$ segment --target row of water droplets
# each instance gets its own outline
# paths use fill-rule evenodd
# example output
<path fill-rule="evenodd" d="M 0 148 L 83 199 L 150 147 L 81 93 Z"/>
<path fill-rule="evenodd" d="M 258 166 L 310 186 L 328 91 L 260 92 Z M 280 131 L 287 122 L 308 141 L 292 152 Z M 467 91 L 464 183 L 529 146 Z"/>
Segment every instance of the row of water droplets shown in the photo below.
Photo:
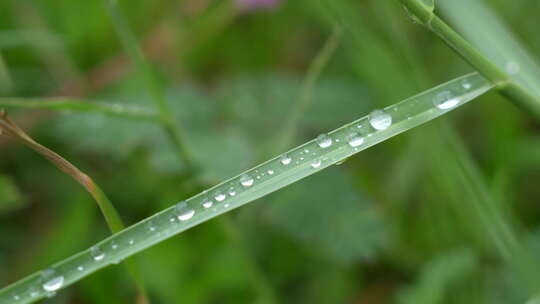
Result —
<path fill-rule="evenodd" d="M 464 98 L 473 93 L 475 81 L 484 80 L 476 74 L 452 83 L 436 90 L 432 90 L 381 110 L 374 110 L 367 116 L 327 134 L 323 134 L 311 141 L 263 164 L 250 170 L 243 174 L 216 186 L 157 214 L 112 237 L 89 249 L 87 253 L 69 263 L 70 270 L 64 264 L 61 272 L 53 268 L 42 271 L 37 280 L 39 284 L 33 284 L 27 292 L 30 298 L 53 295 L 65 285 L 65 277 L 61 273 L 74 275 L 75 280 L 77 272 L 82 276 L 85 272 L 94 271 L 109 264 L 122 262 L 120 257 L 126 257 L 190 227 L 199 222 L 213 217 L 210 213 L 220 214 L 233 207 L 239 207 L 243 202 L 234 198 L 249 193 L 250 189 L 260 186 L 267 182 L 284 178 L 282 175 L 298 174 L 298 179 L 330 165 L 339 163 L 351 155 L 391 135 L 385 135 L 385 131 L 393 125 L 427 112 L 439 111 L 439 115 L 474 97 Z M 12 300 L 17 301 L 22 299 L 24 293 L 13 294 Z"/>

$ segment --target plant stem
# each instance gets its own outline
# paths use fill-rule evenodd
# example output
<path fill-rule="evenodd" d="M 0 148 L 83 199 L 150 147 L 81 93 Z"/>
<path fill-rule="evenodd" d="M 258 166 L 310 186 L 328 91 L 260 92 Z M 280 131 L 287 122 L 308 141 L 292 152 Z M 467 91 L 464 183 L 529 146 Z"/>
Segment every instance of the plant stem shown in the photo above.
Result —
<path fill-rule="evenodd" d="M 142 77 L 145 84 L 148 88 L 150 94 L 158 110 L 162 124 L 162 127 L 168 135 L 179 152 L 179 156 L 191 169 L 194 165 L 192 155 L 185 142 L 185 138 L 184 133 L 180 126 L 175 120 L 165 98 L 164 92 L 153 73 L 151 68 L 144 55 L 134 35 L 131 31 L 125 18 L 119 9 L 116 0 L 105 0 L 113 25 L 114 29 L 119 37 L 125 50 Z"/>
<path fill-rule="evenodd" d="M 540 97 L 532 95 L 522 86 L 511 79 L 498 67 L 489 60 L 460 35 L 441 19 L 431 10 L 427 7 L 423 5 L 417 0 L 399 0 L 419 21 L 427 27 L 439 37 L 485 77 L 494 83 L 503 94 L 508 97 L 519 106 L 529 110 L 538 118 L 540 118 Z"/>
<path fill-rule="evenodd" d="M 316 55 L 309 66 L 305 78 L 304 78 L 300 95 L 292 110 L 284 123 L 280 137 L 279 143 L 276 150 L 281 151 L 289 147 L 297 132 L 298 124 L 300 119 L 311 103 L 313 99 L 313 92 L 315 85 L 323 70 L 329 61 L 338 44 L 338 38 L 340 31 L 338 26 L 334 26 L 332 33 L 325 43 L 323 47 Z"/>
<path fill-rule="evenodd" d="M 153 215 L 96 244 L 93 248 L 101 250 L 102 258 L 96 259 L 91 249 L 83 251 L 52 266 L 63 279 L 63 288 L 106 266 L 116 263 L 141 251 L 190 228 L 255 200 L 342 161 L 350 156 L 408 130 L 447 113 L 463 105 L 493 88 L 493 84 L 477 73 L 473 73 L 448 82 L 347 124 L 319 138 L 310 141 L 244 172 L 190 198 Z M 41 287 L 43 283 L 42 273 L 38 272 L 5 288 L 0 291 L 0 303 L 9 303 L 14 296 L 20 297 L 20 303 L 29 303 L 47 296 L 47 292 Z M 459 92 L 450 99 L 440 103 L 441 93 L 444 97 L 449 92 Z M 392 122 L 381 127 L 380 122 L 388 121 Z M 228 195 L 232 186 L 236 194 Z M 39 290 L 33 296 L 28 290 Z M 82 265 L 82 271 L 77 270 Z"/>
<path fill-rule="evenodd" d="M 117 233 L 125 228 L 124 224 L 116 209 L 103 191 L 93 179 L 61 156 L 55 152 L 35 141 L 8 117 L 4 110 L 0 109 L 0 135 L 5 135 L 11 138 L 18 140 L 47 159 L 63 172 L 70 176 L 82 186 L 83 186 L 96 202 L 108 225 L 112 234 Z M 126 268 L 133 278 L 136 285 L 139 291 L 139 295 L 140 303 L 147 303 L 146 297 L 146 293 L 140 273 L 136 264 L 132 261 L 126 261 Z"/>
<path fill-rule="evenodd" d="M 13 108 L 24 108 L 73 111 L 97 113 L 109 116 L 161 123 L 161 117 L 154 113 L 150 110 L 142 107 L 127 106 L 122 104 L 104 103 L 96 103 L 96 102 L 70 98 L 29 98 L 7 97 L 0 97 L 0 107 Z"/>

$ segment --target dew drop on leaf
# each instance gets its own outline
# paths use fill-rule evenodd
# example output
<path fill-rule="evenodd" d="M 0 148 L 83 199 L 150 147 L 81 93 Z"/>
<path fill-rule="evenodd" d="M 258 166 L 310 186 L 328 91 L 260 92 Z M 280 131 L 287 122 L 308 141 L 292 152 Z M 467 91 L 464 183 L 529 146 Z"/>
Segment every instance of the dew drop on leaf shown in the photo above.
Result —
<path fill-rule="evenodd" d="M 243 174 L 240 178 L 240 182 L 242 186 L 247 187 L 249 187 L 253 185 L 254 181 L 254 179 L 250 176 L 246 174 Z"/>
<path fill-rule="evenodd" d="M 213 205 L 213 201 L 207 198 L 204 198 L 201 204 L 205 209 L 209 208 Z"/>
<path fill-rule="evenodd" d="M 94 260 L 96 261 L 100 261 L 104 259 L 106 254 L 104 252 L 100 251 L 102 250 L 98 247 L 95 246 L 90 248 L 90 253 Z"/>
<path fill-rule="evenodd" d="M 221 202 L 225 200 L 226 199 L 226 195 L 220 191 L 216 191 L 214 195 L 215 200 L 219 202 Z"/>
<path fill-rule="evenodd" d="M 381 110 L 374 110 L 374 111 L 370 113 L 369 120 L 370 125 L 375 129 L 378 130 L 384 130 L 391 126 L 392 122 L 392 116 L 389 114 Z"/>
<path fill-rule="evenodd" d="M 291 157 L 286 154 L 285 154 L 281 156 L 280 160 L 281 164 L 285 165 L 289 165 L 291 163 L 292 159 Z"/>
<path fill-rule="evenodd" d="M 360 135 L 358 133 L 354 132 L 349 137 L 348 144 L 352 147 L 356 147 L 362 145 L 364 142 L 364 138 Z"/>
<path fill-rule="evenodd" d="M 190 219 L 194 216 L 195 212 L 195 210 L 191 209 L 185 201 L 181 201 L 183 202 L 179 202 L 175 207 L 175 210 L 177 217 L 180 221 L 186 221 Z"/>
<path fill-rule="evenodd" d="M 318 136 L 316 140 L 318 145 L 322 148 L 327 148 L 331 146 L 332 144 L 332 138 L 325 134 L 322 134 Z"/>
<path fill-rule="evenodd" d="M 451 91 L 447 90 L 439 93 L 433 98 L 433 104 L 438 108 L 444 110 L 449 109 L 454 107 L 458 104 L 460 100 L 459 98 L 454 96 Z"/>

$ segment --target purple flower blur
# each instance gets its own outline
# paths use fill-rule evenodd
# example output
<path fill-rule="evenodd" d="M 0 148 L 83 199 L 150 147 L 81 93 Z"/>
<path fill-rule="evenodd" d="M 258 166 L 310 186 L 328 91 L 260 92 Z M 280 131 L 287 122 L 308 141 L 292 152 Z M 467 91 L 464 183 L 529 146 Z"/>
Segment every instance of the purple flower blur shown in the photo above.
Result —
<path fill-rule="evenodd" d="M 236 3 L 239 8 L 244 11 L 269 10 L 275 8 L 280 4 L 281 0 L 235 0 Z"/>

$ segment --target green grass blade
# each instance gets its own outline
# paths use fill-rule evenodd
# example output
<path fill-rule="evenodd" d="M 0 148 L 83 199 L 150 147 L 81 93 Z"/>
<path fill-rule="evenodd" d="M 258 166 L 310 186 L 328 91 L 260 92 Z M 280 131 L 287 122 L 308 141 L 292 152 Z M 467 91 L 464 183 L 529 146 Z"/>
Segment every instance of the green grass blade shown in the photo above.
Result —
<path fill-rule="evenodd" d="M 538 264 L 532 254 L 524 244 L 517 229 L 516 220 L 509 208 L 511 204 L 489 190 L 486 179 L 483 174 L 473 161 L 471 157 L 463 148 L 461 141 L 448 126 L 441 124 L 437 133 L 438 138 L 433 140 L 432 161 L 435 171 L 434 180 L 451 189 L 452 199 L 456 209 L 469 227 L 470 234 L 474 234 L 488 246 L 487 250 L 494 253 L 507 263 L 522 280 L 524 289 L 533 293 L 539 292 L 540 284 L 540 276 L 537 271 Z M 437 157 L 445 157 L 446 161 L 436 161 Z M 463 206 L 463 201 L 472 202 L 467 207 Z"/>
<path fill-rule="evenodd" d="M 444 114 L 483 94 L 493 88 L 493 84 L 477 73 L 473 73 L 448 82 L 398 103 L 372 113 L 308 142 L 262 164 L 158 213 L 100 242 L 94 246 L 52 266 L 50 270 L 38 272 L 1 290 L 0 291 L 0 303 L 11 303 L 14 297 L 18 297 L 20 303 L 29 303 L 45 297 L 50 293 L 65 287 L 106 266 L 118 263 L 124 259 L 192 227 L 257 199 L 328 167 L 341 162 L 352 155 Z"/>
<path fill-rule="evenodd" d="M 503 94 L 507 95 L 514 102 L 527 110 L 538 118 L 540 118 L 540 97 L 526 87 L 520 82 L 516 81 L 514 77 L 509 77 L 508 73 L 475 47 L 466 40 L 431 10 L 417 0 L 398 0 L 412 13 L 413 19 L 423 24 L 436 34 L 453 49 L 484 76 L 496 84 Z M 514 74 L 519 72 L 511 72 Z M 516 69 L 512 67 L 511 70 Z"/>
<path fill-rule="evenodd" d="M 184 133 L 178 122 L 174 120 L 172 112 L 165 98 L 164 91 L 156 78 L 139 45 L 136 38 L 130 28 L 127 21 L 119 8 L 117 0 L 105 0 L 115 30 L 120 38 L 121 42 L 129 57 L 137 68 L 143 79 L 144 83 L 148 88 L 150 94 L 159 112 L 164 130 L 175 146 L 179 153 L 181 160 L 185 161 L 188 167 L 193 167 L 193 159 L 190 151 L 186 143 Z"/>
<path fill-rule="evenodd" d="M 19 108 L 42 109 L 62 111 L 67 111 L 88 112 L 97 113 L 108 116 L 156 122 L 161 122 L 160 118 L 157 114 L 150 110 L 142 107 L 128 106 L 120 104 L 97 102 L 83 100 L 70 98 L 30 98 L 8 97 L 0 97 L 0 107 L 11 108 Z"/>
<path fill-rule="evenodd" d="M 294 105 L 292 110 L 284 122 L 281 135 L 279 135 L 279 142 L 277 152 L 288 147 L 296 134 L 299 122 L 304 113 L 310 105 L 313 99 L 313 91 L 317 81 L 326 65 L 328 64 L 338 45 L 338 39 L 340 34 L 340 30 L 338 26 L 335 26 L 331 34 L 320 51 L 316 55 L 309 67 L 303 82 L 300 96 Z"/>
<path fill-rule="evenodd" d="M 540 98 L 540 68 L 537 61 L 533 58 L 511 32 L 494 13 L 482 0 L 446 0 L 437 2 L 437 4 L 441 11 L 456 28 L 479 50 L 504 72 L 509 78 L 531 91 L 531 93 Z"/>

